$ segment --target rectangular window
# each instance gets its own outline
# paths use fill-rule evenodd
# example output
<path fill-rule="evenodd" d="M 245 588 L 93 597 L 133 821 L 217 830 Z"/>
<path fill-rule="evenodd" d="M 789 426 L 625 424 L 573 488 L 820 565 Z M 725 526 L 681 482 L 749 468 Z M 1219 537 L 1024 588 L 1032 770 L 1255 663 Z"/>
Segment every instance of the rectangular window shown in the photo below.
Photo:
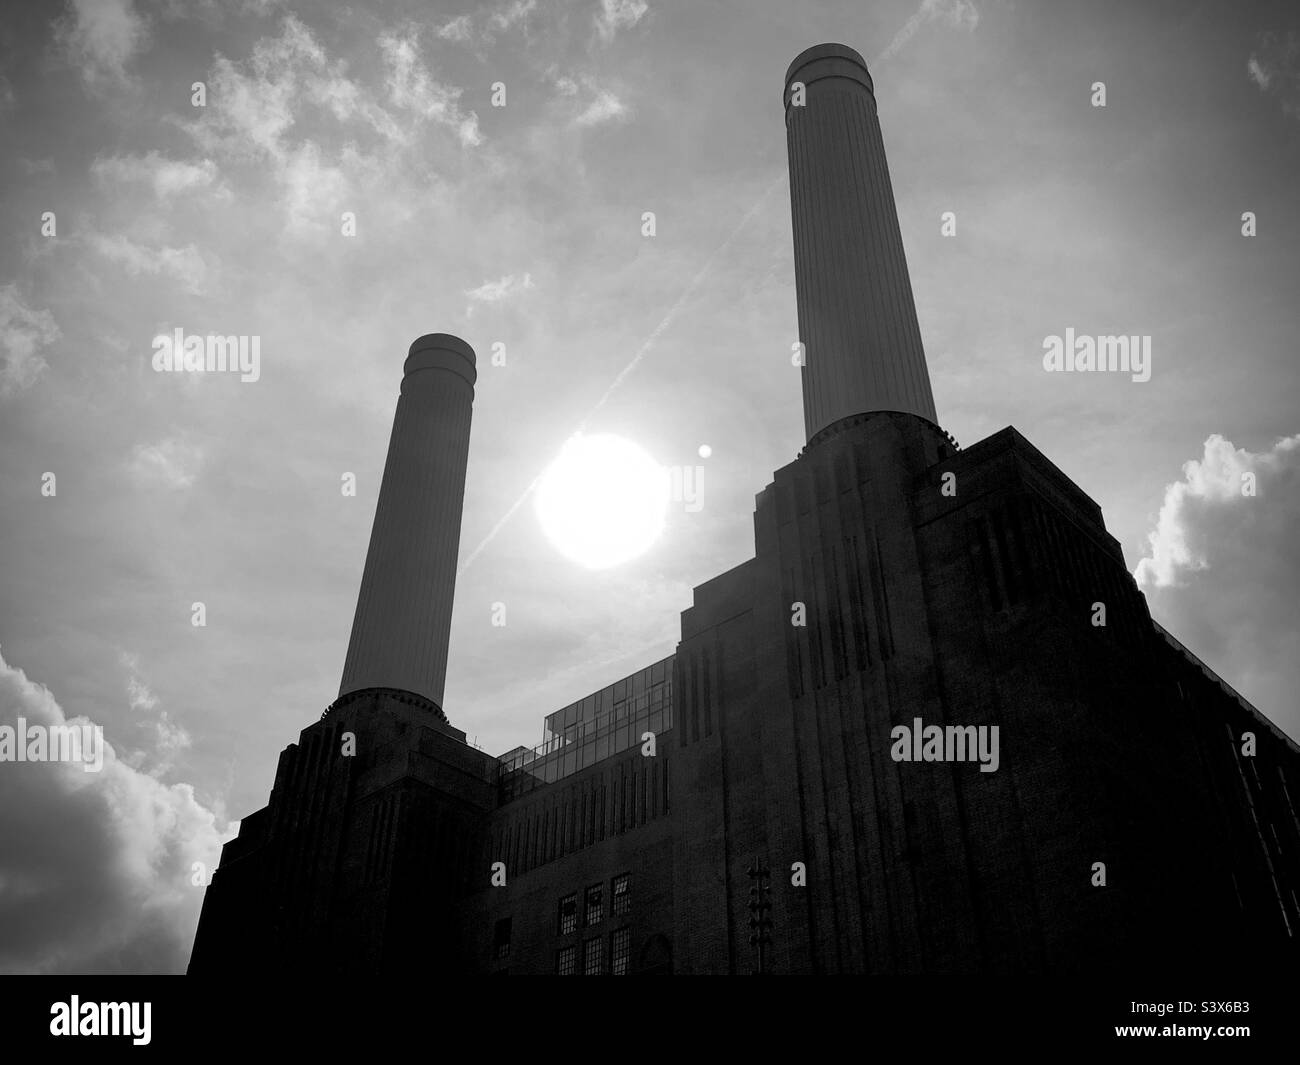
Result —
<path fill-rule="evenodd" d="M 597 884 L 586 888 L 585 905 L 585 926 L 591 926 L 597 924 L 604 919 L 603 884 Z"/>
<path fill-rule="evenodd" d="M 628 966 L 630 955 L 631 936 L 630 929 L 625 927 L 617 930 L 611 934 L 611 975 L 626 975 L 628 971 Z"/>
<path fill-rule="evenodd" d="M 624 874 L 614 878 L 612 882 L 612 915 L 617 916 L 624 916 L 630 913 L 631 907 L 630 884 L 630 874 Z"/>
<path fill-rule="evenodd" d="M 557 953 L 557 975 L 576 975 L 577 949 L 576 944 L 559 949 Z"/>
<path fill-rule="evenodd" d="M 504 959 L 509 957 L 510 950 L 512 918 L 506 917 L 496 921 L 494 936 L 494 954 L 497 959 Z"/>
<path fill-rule="evenodd" d="M 576 930 L 577 924 L 577 897 L 576 893 L 565 897 L 560 901 L 559 910 L 558 931 L 560 935 L 568 934 Z"/>
<path fill-rule="evenodd" d="M 586 941 L 584 945 L 584 975 L 601 975 L 603 956 L 601 937 L 596 937 Z"/>

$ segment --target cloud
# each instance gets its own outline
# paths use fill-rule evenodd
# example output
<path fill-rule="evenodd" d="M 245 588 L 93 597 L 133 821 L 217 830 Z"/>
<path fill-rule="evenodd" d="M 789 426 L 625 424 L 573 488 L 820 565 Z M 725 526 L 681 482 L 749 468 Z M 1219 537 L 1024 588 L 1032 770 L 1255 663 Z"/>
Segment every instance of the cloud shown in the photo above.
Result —
<path fill-rule="evenodd" d="M 463 90 L 434 79 L 422 62 L 415 30 L 383 33 L 376 40 L 382 78 L 373 86 L 350 78 L 346 62 L 331 57 L 306 25 L 291 14 L 282 19 L 278 34 L 257 39 L 246 59 L 235 61 L 218 54 L 208 75 L 209 105 L 196 120 L 179 122 L 208 157 L 221 159 L 223 170 L 231 170 L 225 159 L 254 164 L 271 175 L 280 188 L 287 230 L 296 234 L 337 232 L 340 210 L 391 188 L 391 172 L 401 166 L 400 152 L 411 150 L 428 159 L 427 125 L 440 127 L 466 148 L 482 144 L 477 115 L 460 107 Z"/>
<path fill-rule="evenodd" d="M 128 681 L 128 698 L 132 710 L 151 709 L 157 704 L 157 699 L 146 685 L 137 676 L 131 676 Z"/>
<path fill-rule="evenodd" d="M 534 288 L 535 286 L 530 273 L 524 273 L 520 279 L 513 274 L 507 275 L 495 281 L 487 281 L 476 288 L 465 291 L 465 295 L 473 302 L 466 308 L 466 317 L 472 317 L 474 303 L 495 303 L 503 301 L 517 292 Z"/>
<path fill-rule="evenodd" d="M 435 31 L 437 36 L 442 39 L 463 42 L 469 40 L 472 35 L 472 19 L 466 14 L 453 19 Z"/>
<path fill-rule="evenodd" d="M 149 711 L 156 707 L 158 700 L 139 675 L 139 660 L 137 655 L 122 652 L 119 657 L 121 664 L 129 673 L 127 685 L 127 690 L 129 705 L 133 711 Z"/>
<path fill-rule="evenodd" d="M 46 310 L 34 310 L 24 302 L 15 284 L 0 285 L 0 400 L 27 390 L 49 366 L 41 354 L 42 349 L 58 341 L 61 335 L 52 315 Z"/>
<path fill-rule="evenodd" d="M 1272 32 L 1261 34 L 1258 47 L 1249 57 L 1246 64 L 1247 76 L 1263 93 L 1277 98 L 1285 115 L 1300 119 L 1300 35 L 1289 31 L 1284 40 Z"/>
<path fill-rule="evenodd" d="M 189 783 L 167 784 L 126 764 L 106 741 L 103 768 L 96 774 L 73 762 L 0 763 L 0 973 L 181 973 L 186 966 L 202 899 L 202 888 L 192 884 L 194 862 L 213 870 L 224 840 L 232 837 L 234 825 L 218 831 L 218 815 L 197 800 Z M 93 724 L 85 717 L 69 720 L 49 690 L 0 658 L 0 723 L 14 726 L 20 716 L 30 725 Z"/>
<path fill-rule="evenodd" d="M 558 96 L 573 103 L 563 104 L 562 110 L 568 113 L 573 124 L 579 126 L 591 126 L 610 121 L 626 120 L 631 117 L 631 108 L 614 92 L 597 84 L 594 78 L 587 74 L 572 76 L 555 74 L 553 67 L 549 74 Z"/>
<path fill-rule="evenodd" d="M 505 4 L 485 13 L 464 14 L 450 20 L 433 31 L 439 39 L 463 43 L 472 42 L 479 45 L 490 45 L 495 43 L 497 33 L 503 33 L 517 26 L 526 26 L 528 16 L 537 8 L 537 0 L 510 0 Z"/>
<path fill-rule="evenodd" d="M 1267 68 L 1252 54 L 1247 63 L 1247 72 L 1250 79 L 1259 88 L 1263 91 L 1267 91 L 1273 81 L 1273 72 Z"/>
<path fill-rule="evenodd" d="M 288 229 L 293 232 L 321 231 L 337 224 L 340 208 L 351 193 L 351 181 L 340 168 L 324 163 L 320 148 L 314 142 L 308 142 L 285 154 L 282 161 L 280 179 L 283 185 Z"/>
<path fill-rule="evenodd" d="M 483 142 L 475 112 L 461 113 L 458 103 L 462 90 L 446 86 L 433 80 L 420 62 L 417 37 L 389 35 L 381 36 L 378 43 L 388 66 L 387 82 L 390 102 L 396 106 L 453 128 L 463 145 L 475 146 Z"/>
<path fill-rule="evenodd" d="M 318 137 L 290 138 L 290 131 L 309 128 L 310 108 L 341 123 L 355 123 L 378 134 L 382 144 L 404 144 L 413 139 L 369 91 L 347 76 L 345 63 L 331 59 L 309 29 L 293 15 L 283 18 L 278 36 L 257 40 L 248 59 L 240 63 L 218 55 L 209 74 L 209 107 L 199 120 L 181 124 L 208 155 L 269 165 L 273 177 L 281 186 L 288 229 L 303 232 L 337 224 L 337 203 L 351 195 L 351 178 L 342 163 L 368 169 L 367 161 L 350 135 L 332 162 L 320 141 L 334 131 L 317 122 Z"/>
<path fill-rule="evenodd" d="M 922 0 L 921 4 L 890 43 L 873 61 L 873 65 L 891 58 L 898 53 L 926 23 L 938 22 L 951 28 L 973 31 L 979 23 L 979 14 L 972 0 Z"/>
<path fill-rule="evenodd" d="M 150 185 L 159 200 L 185 192 L 197 190 L 213 190 L 218 181 L 217 167 L 210 159 L 204 159 L 196 163 L 166 158 L 154 150 L 145 155 L 97 157 L 91 165 L 91 176 L 104 183 L 142 183 Z"/>
<path fill-rule="evenodd" d="M 147 46 L 150 34 L 147 20 L 136 11 L 131 0 L 71 0 L 66 11 L 54 24 L 55 40 L 69 63 L 79 69 L 86 84 L 91 87 L 106 82 L 125 83 L 128 79 L 125 66 Z"/>
<path fill-rule="evenodd" d="M 209 104 L 202 118 L 184 128 L 213 155 L 228 151 L 242 158 L 282 160 L 290 149 L 283 142 L 284 135 L 300 118 L 299 112 L 310 105 L 325 110 L 341 123 L 358 118 L 388 139 L 400 139 L 401 133 L 389 115 L 356 83 L 347 76 L 344 62 L 331 61 L 308 27 L 291 14 L 283 19 L 278 36 L 260 38 L 254 45 L 249 59 L 240 64 L 218 54 L 209 76 Z"/>
<path fill-rule="evenodd" d="M 619 30 L 635 26 L 648 10 L 648 4 L 643 0 L 601 0 L 599 9 L 594 16 L 595 25 L 602 40 L 607 43 L 611 41 Z"/>
<path fill-rule="evenodd" d="M 129 704 L 133 712 L 141 716 L 149 730 L 152 740 L 151 750 L 138 752 L 133 758 L 122 758 L 135 768 L 142 769 L 147 763 L 149 775 L 159 777 L 172 769 L 175 754 L 193 745 L 188 731 L 173 721 L 166 709 L 159 707 L 159 700 L 142 677 L 138 656 L 124 651 L 119 656 L 120 663 L 127 672 L 126 690 Z"/>
<path fill-rule="evenodd" d="M 174 490 L 184 490 L 192 487 L 202 467 L 205 457 L 205 451 L 196 444 L 170 436 L 153 444 L 139 444 L 134 447 L 128 467 L 133 477 L 142 482 L 160 484 Z"/>
<path fill-rule="evenodd" d="M 505 31 L 513 26 L 526 20 L 527 16 L 535 9 L 537 0 L 512 0 L 512 2 L 492 13 L 489 17 L 490 24 L 499 30 Z"/>
<path fill-rule="evenodd" d="M 2 74 L 0 74 L 0 112 L 8 110 L 16 106 L 16 98 L 10 81 Z"/>
<path fill-rule="evenodd" d="M 591 126 L 614 120 L 625 119 L 630 113 L 628 108 L 614 93 L 602 89 L 597 96 L 575 119 L 575 123 L 580 126 Z"/>
<path fill-rule="evenodd" d="M 1281 439 L 1270 451 L 1256 454 L 1236 447 L 1217 433 L 1205 440 L 1202 460 L 1189 460 L 1183 467 L 1184 480 L 1168 485 L 1155 530 L 1147 536 L 1152 554 L 1139 562 L 1134 575 L 1143 586 L 1164 587 L 1176 584 L 1187 574 L 1209 568 L 1209 557 L 1217 544 L 1201 535 L 1213 525 L 1217 515 L 1232 513 L 1250 514 L 1253 508 L 1275 503 L 1271 495 L 1265 495 L 1263 482 L 1271 481 L 1277 473 L 1297 464 L 1300 454 L 1300 435 Z M 1242 493 L 1248 475 L 1253 475 L 1258 496 Z"/>
<path fill-rule="evenodd" d="M 1216 434 L 1206 439 L 1202 457 L 1185 463 L 1182 479 L 1167 486 L 1154 530 L 1149 534 L 1149 554 L 1136 565 L 1135 576 L 1148 595 L 1152 612 L 1200 658 L 1293 735 L 1300 736 L 1300 720 L 1292 693 L 1300 687 L 1300 623 L 1294 607 L 1294 590 L 1300 583 L 1300 554 L 1294 547 L 1294 531 L 1300 524 L 1300 434 L 1278 440 L 1272 448 L 1257 453 L 1242 449 Z M 1253 476 L 1254 495 L 1243 493 Z"/>
<path fill-rule="evenodd" d="M 203 257 L 194 244 L 179 248 L 164 246 L 153 248 L 135 243 L 123 234 L 112 235 L 92 234 L 88 237 L 91 247 L 106 258 L 123 266 L 130 277 L 142 275 L 170 277 L 179 283 L 184 290 L 194 295 L 202 295 L 206 287 L 208 268 Z"/>

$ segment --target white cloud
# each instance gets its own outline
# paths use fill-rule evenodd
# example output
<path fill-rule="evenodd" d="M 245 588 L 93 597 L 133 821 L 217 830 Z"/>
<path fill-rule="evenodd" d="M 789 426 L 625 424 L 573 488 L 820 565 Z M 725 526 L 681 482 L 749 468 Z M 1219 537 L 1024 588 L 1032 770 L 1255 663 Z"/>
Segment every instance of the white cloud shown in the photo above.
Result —
<path fill-rule="evenodd" d="M 87 238 L 92 247 L 107 259 L 123 266 L 129 276 L 134 277 L 144 274 L 151 276 L 168 276 L 178 282 L 184 290 L 194 295 L 201 295 L 206 289 L 208 267 L 203 257 L 194 244 L 183 247 L 160 246 L 153 248 L 135 243 L 123 234 L 110 235 L 92 234 Z"/>
<path fill-rule="evenodd" d="M 472 22 L 470 16 L 466 14 L 453 19 L 435 31 L 440 39 L 462 42 L 469 40 L 472 35 Z"/>
<path fill-rule="evenodd" d="M 1139 562 L 1134 573 L 1148 597 L 1153 614 L 1200 658 L 1292 735 L 1300 737 L 1300 716 L 1293 695 L 1300 686 L 1300 620 L 1295 609 L 1294 590 L 1300 583 L 1300 553 L 1295 550 L 1295 529 L 1300 526 L 1300 434 L 1278 440 L 1270 449 L 1255 453 L 1238 447 L 1216 434 L 1205 440 L 1202 458 L 1185 463 L 1181 480 L 1167 486 L 1146 557 Z M 1256 495 L 1243 494 L 1244 474 L 1253 475 Z"/>
<path fill-rule="evenodd" d="M 150 185 L 158 198 L 163 199 L 192 190 L 212 190 L 218 181 L 217 166 L 208 158 L 195 163 L 167 158 L 151 150 L 147 155 L 118 155 L 96 158 L 91 167 L 91 173 L 98 181 L 123 183 L 138 182 Z"/>
<path fill-rule="evenodd" d="M 1267 70 L 1255 55 L 1251 55 L 1247 63 L 1247 72 L 1250 79 L 1255 85 L 1263 91 L 1267 91 L 1273 79 L 1272 71 Z"/>
<path fill-rule="evenodd" d="M 210 871 L 216 866 L 222 843 L 233 835 L 233 825 L 218 831 L 218 814 L 199 803 L 190 784 L 167 784 L 128 765 L 106 741 L 102 770 L 88 773 L 80 764 L 52 762 L 6 763 L 0 781 L 0 973 L 45 973 L 184 972 L 204 891 L 192 883 L 193 863 L 200 862 Z M 0 658 L 0 722 L 14 726 L 20 716 L 31 725 L 92 724 L 87 718 L 68 719 L 51 692 Z"/>
<path fill-rule="evenodd" d="M 506 32 L 516 26 L 526 25 L 527 18 L 536 8 L 538 0 L 509 0 L 509 2 L 481 15 L 464 14 L 450 20 L 434 30 L 434 34 L 440 39 L 462 43 L 473 42 L 479 45 L 490 45 L 494 43 L 498 32 Z"/>
<path fill-rule="evenodd" d="M 1246 474 L 1252 474 L 1257 485 L 1300 458 L 1300 435 L 1282 439 L 1269 452 L 1255 453 L 1236 448 L 1217 433 L 1205 440 L 1203 458 L 1183 464 L 1184 480 L 1168 485 L 1154 531 L 1148 535 L 1151 554 L 1140 561 L 1134 575 L 1144 586 L 1163 587 L 1176 584 L 1188 573 L 1209 568 L 1209 558 L 1216 545 L 1197 535 L 1207 526 L 1206 516 L 1234 511 L 1245 515 L 1266 504 L 1261 500 L 1268 499 L 1261 486 L 1259 497 L 1242 494 Z"/>
<path fill-rule="evenodd" d="M 632 110 L 617 93 L 598 84 L 595 78 L 586 73 L 558 74 L 553 66 L 547 73 L 558 97 L 562 100 L 560 112 L 568 116 L 568 120 L 577 126 L 593 126 L 604 122 L 624 120 L 631 116 Z"/>
<path fill-rule="evenodd" d="M 48 367 L 41 353 L 42 349 L 58 341 L 61 335 L 53 317 L 48 310 L 33 310 L 22 300 L 15 284 L 0 285 L 0 399 L 10 397 L 30 387 Z"/>
<path fill-rule="evenodd" d="M 340 209 L 350 209 L 383 186 L 384 174 L 400 164 L 394 153 L 416 147 L 427 150 L 426 123 L 442 127 L 465 147 L 482 143 L 476 114 L 460 109 L 461 89 L 436 81 L 421 63 L 416 34 L 385 33 L 377 39 L 383 73 L 381 85 L 372 88 L 349 77 L 344 61 L 332 59 L 308 27 L 291 14 L 283 18 L 278 34 L 257 40 L 248 58 L 239 62 L 218 55 L 209 74 L 209 108 L 195 121 L 181 123 L 208 157 L 267 164 L 281 191 L 287 231 L 297 234 L 337 232 Z M 361 137 L 368 131 L 378 135 L 378 146 L 366 146 Z"/>
<path fill-rule="evenodd" d="M 594 16 L 595 25 L 602 41 L 610 42 L 619 30 L 635 26 L 648 10 L 648 4 L 643 0 L 601 0 L 599 9 Z"/>
<path fill-rule="evenodd" d="M 342 206 L 349 195 L 351 184 L 347 176 L 337 167 L 324 163 L 320 150 L 312 141 L 287 153 L 283 161 L 281 175 L 284 191 L 288 230 L 302 234 L 312 230 L 321 231 L 336 226 Z"/>
<path fill-rule="evenodd" d="M 129 705 L 133 711 L 150 711 L 156 707 L 158 700 L 139 675 L 139 660 L 137 655 L 123 652 L 119 655 L 120 664 L 128 671 L 127 692 Z"/>
<path fill-rule="evenodd" d="M 184 490 L 192 486 L 202 467 L 205 457 L 204 449 L 191 442 L 174 437 L 169 437 L 152 444 L 139 444 L 134 447 L 129 464 L 132 475 L 142 481 L 158 483 L 175 490 Z"/>
<path fill-rule="evenodd" d="M 578 126 L 591 126 L 610 121 L 625 119 L 630 115 L 629 109 L 614 93 L 602 89 L 586 108 L 578 114 L 574 121 Z"/>
<path fill-rule="evenodd" d="M 536 7 L 536 0 L 512 0 L 512 2 L 492 13 L 489 20 L 495 28 L 504 31 L 525 20 Z"/>
<path fill-rule="evenodd" d="M 474 289 L 466 290 L 465 294 L 473 301 L 466 309 L 466 317 L 471 317 L 473 313 L 473 303 L 495 303 L 500 302 L 521 291 L 531 289 L 535 287 L 530 273 L 524 273 L 520 278 L 514 274 L 506 275 L 495 281 L 487 281 Z"/>
<path fill-rule="evenodd" d="M 462 144 L 474 147 L 482 142 L 476 114 L 472 111 L 467 114 L 460 112 L 459 101 L 462 90 L 433 81 L 420 60 L 416 36 L 400 36 L 389 34 L 381 37 L 378 42 L 388 67 L 387 80 L 390 102 L 394 105 L 455 129 Z"/>
<path fill-rule="evenodd" d="M 95 85 L 106 81 L 125 82 L 127 78 L 126 67 L 147 45 L 149 38 L 148 21 L 136 11 L 131 0 L 70 0 L 67 10 L 54 24 L 55 38 L 68 62 L 79 69 L 87 85 Z"/>
<path fill-rule="evenodd" d="M 341 122 L 359 119 L 389 140 L 401 139 L 401 133 L 390 116 L 347 76 L 345 63 L 330 60 L 309 29 L 292 14 L 283 20 L 279 36 L 258 39 L 248 59 L 240 64 L 218 54 L 209 76 L 209 105 L 202 118 L 184 127 L 211 155 L 230 154 L 242 159 L 283 161 L 292 148 L 283 142 L 288 131 L 303 118 L 301 112 L 308 106 L 320 107 Z"/>
<path fill-rule="evenodd" d="M 1285 115 L 1300 118 L 1300 35 L 1290 31 L 1284 39 L 1275 33 L 1267 32 L 1260 36 L 1257 50 L 1250 55 L 1246 64 L 1247 74 L 1252 83 L 1264 93 L 1278 98 Z"/>
<path fill-rule="evenodd" d="M 130 761 L 134 768 L 141 769 L 148 764 L 147 772 L 152 776 L 159 777 L 172 769 L 175 754 L 192 746 L 192 740 L 187 730 L 173 721 L 165 708 L 160 708 L 158 699 L 141 675 L 138 655 L 123 651 L 119 656 L 120 663 L 127 672 L 126 692 L 131 710 L 144 718 L 152 737 L 151 750 L 141 752 Z"/>

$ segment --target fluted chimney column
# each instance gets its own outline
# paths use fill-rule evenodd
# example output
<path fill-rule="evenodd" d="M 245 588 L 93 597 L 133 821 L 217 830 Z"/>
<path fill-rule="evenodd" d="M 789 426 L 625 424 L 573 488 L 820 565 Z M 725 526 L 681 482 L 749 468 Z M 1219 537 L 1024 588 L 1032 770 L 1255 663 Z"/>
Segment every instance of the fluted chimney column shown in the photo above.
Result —
<path fill-rule="evenodd" d="M 798 321 L 806 360 L 802 372 L 806 438 L 846 416 L 869 411 L 902 411 L 937 421 L 878 119 L 872 80 L 859 53 L 841 44 L 822 44 L 802 52 L 788 68 L 785 84 L 785 111 L 791 192 Z"/>
<path fill-rule="evenodd" d="M 419 338 L 409 347 L 339 694 L 376 686 L 416 692 L 441 707 L 444 691 L 476 369 L 474 350 L 458 337 L 432 333 Z"/>

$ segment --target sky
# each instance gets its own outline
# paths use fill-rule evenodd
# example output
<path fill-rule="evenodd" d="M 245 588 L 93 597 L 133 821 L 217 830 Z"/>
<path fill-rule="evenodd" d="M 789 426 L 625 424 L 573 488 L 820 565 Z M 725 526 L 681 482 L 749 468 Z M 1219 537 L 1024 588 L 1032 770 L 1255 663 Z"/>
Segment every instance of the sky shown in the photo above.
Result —
<path fill-rule="evenodd" d="M 283 1 L 80 0 L 8 7 L 0 18 L 0 709 L 0 721 L 95 722 L 111 747 L 103 770 L 10 764 L 0 766 L 0 972 L 184 971 L 203 882 L 241 817 L 265 805 L 279 754 L 336 696 L 405 355 L 416 336 L 448 331 L 472 343 L 479 358 L 445 712 L 489 753 L 541 742 L 542 716 L 673 651 L 693 587 L 753 556 L 753 498 L 803 446 L 792 248 L 781 91 L 788 62 L 810 44 L 840 40 L 868 58 L 940 421 L 965 446 L 1011 424 L 1099 503 L 1158 620 L 1290 735 L 1300 737 L 1296 527 L 1300 516 L 1300 210 L 1300 17 L 1294 4 L 941 0 L 823 3 L 594 0 L 322 5 Z M 576 430 L 623 435 L 665 466 L 704 467 L 702 506 L 671 508 L 662 538 L 637 560 L 599 571 L 570 562 L 543 536 L 525 493 Z M 1043 372 L 1043 339 L 1066 332 L 1151 336 L 1151 379 Z M 176 331 L 260 338 L 260 376 L 155 372 L 153 339 Z"/>

